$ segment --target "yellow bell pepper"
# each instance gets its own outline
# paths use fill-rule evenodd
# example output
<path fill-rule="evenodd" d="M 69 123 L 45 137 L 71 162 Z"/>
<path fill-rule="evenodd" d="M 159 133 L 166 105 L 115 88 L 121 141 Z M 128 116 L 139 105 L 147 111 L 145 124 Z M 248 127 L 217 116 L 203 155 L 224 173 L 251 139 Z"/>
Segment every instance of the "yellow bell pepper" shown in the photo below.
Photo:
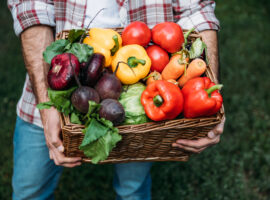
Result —
<path fill-rule="evenodd" d="M 119 49 L 113 58 L 112 63 L 112 69 L 114 73 L 116 69 L 116 75 L 120 80 L 123 84 L 133 84 L 137 82 L 141 79 L 145 78 L 148 74 L 150 70 L 151 64 L 151 60 L 148 56 L 146 51 L 142 46 L 135 44 L 131 44 L 133 45 L 127 45 Z M 118 66 L 119 64 L 118 69 L 117 68 L 117 64 Z"/>
<path fill-rule="evenodd" d="M 93 47 L 94 49 L 94 53 L 100 53 L 104 55 L 105 59 L 105 65 L 106 67 L 111 65 L 112 57 L 122 45 L 122 39 L 120 35 L 115 31 L 111 29 L 93 28 L 91 28 L 89 32 L 89 36 L 88 36 L 84 39 L 83 43 L 87 44 Z"/>

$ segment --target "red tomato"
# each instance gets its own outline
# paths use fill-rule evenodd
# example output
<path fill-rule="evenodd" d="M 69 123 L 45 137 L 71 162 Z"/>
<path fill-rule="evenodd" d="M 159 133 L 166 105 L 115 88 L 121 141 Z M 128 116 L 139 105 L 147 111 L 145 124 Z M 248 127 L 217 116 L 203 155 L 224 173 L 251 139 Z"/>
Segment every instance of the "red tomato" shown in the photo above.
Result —
<path fill-rule="evenodd" d="M 184 43 L 184 39 L 183 32 L 180 26 L 180 25 L 177 24 L 173 22 L 165 22 L 163 23 L 157 24 L 152 30 L 152 39 L 154 43 L 160 46 L 167 51 L 171 53 L 172 53 L 176 52 L 180 50 L 183 43 Z"/>
<path fill-rule="evenodd" d="M 157 45 L 153 45 L 151 46 L 150 46 L 146 49 L 147 53 L 151 60 L 151 71 L 156 71 L 161 73 L 165 67 L 168 63 L 169 61 L 169 57 L 167 52 L 158 46 Z"/>
<path fill-rule="evenodd" d="M 122 35 L 123 46 L 124 45 L 133 44 L 137 44 L 143 46 L 147 46 L 151 39 L 151 31 L 145 23 L 138 21 L 136 21 L 131 23 L 123 30 Z"/>

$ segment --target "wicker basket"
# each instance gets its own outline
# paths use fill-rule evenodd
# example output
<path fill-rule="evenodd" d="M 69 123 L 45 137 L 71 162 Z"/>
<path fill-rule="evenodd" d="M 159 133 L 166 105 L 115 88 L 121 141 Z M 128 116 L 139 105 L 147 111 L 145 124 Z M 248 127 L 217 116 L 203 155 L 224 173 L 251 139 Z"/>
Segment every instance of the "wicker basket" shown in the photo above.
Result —
<path fill-rule="evenodd" d="M 122 134 L 122 139 L 112 151 L 107 159 L 98 163 L 118 163 L 136 161 L 187 161 L 190 155 L 191 154 L 170 145 L 178 139 L 190 139 L 192 140 L 205 137 L 210 130 L 220 122 L 224 114 L 223 106 L 220 111 L 215 116 L 192 119 L 179 119 L 157 122 L 152 122 L 136 125 L 127 125 L 118 127 L 120 136 Z M 83 162 L 90 162 L 91 160 L 85 157 L 84 153 L 78 149 L 84 137 L 84 135 L 81 130 L 85 127 L 82 125 L 72 124 L 68 116 L 61 115 L 61 124 L 63 141 L 65 149 L 65 155 L 69 157 L 77 157 L 75 156 L 83 157 Z M 208 65 L 205 75 L 216 83 L 216 79 Z M 57 39 L 66 39 L 68 35 L 68 31 L 64 31 L 57 35 Z M 188 39 L 193 41 L 200 36 L 195 33 L 191 33 Z M 114 29 L 120 33 L 122 32 L 122 28 Z"/>

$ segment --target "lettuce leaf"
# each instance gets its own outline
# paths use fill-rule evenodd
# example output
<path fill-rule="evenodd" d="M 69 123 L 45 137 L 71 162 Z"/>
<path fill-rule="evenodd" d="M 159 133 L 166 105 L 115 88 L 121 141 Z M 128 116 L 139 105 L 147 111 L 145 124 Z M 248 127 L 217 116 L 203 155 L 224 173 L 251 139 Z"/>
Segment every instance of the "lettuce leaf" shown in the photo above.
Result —
<path fill-rule="evenodd" d="M 123 87 L 124 92 L 122 92 L 119 101 L 123 106 L 125 111 L 125 119 L 124 124 L 128 125 L 135 124 L 139 124 L 144 123 L 149 121 L 149 120 L 146 115 L 143 107 L 141 104 L 141 95 L 142 93 L 145 89 L 145 85 L 141 83 L 137 83 L 132 85 L 127 86 L 127 85 Z"/>
<path fill-rule="evenodd" d="M 91 158 L 91 162 L 94 164 L 97 164 L 98 162 L 106 159 L 111 151 L 116 145 L 116 143 L 122 139 L 121 135 L 119 135 L 117 131 L 115 131 L 109 130 L 111 131 L 107 131 L 105 135 L 101 137 L 97 140 L 91 143 L 83 145 L 80 146 L 80 149 L 84 151 L 84 153 L 86 156 Z"/>
<path fill-rule="evenodd" d="M 91 163 L 96 164 L 100 161 L 107 159 L 108 156 L 111 151 L 122 138 L 119 134 L 119 130 L 117 128 L 113 127 L 113 124 L 109 121 L 103 118 L 99 118 L 98 115 L 94 115 L 95 117 L 94 119 L 92 116 L 89 126 L 86 127 L 83 131 L 85 134 L 84 138 L 81 145 L 80 145 L 79 149 L 82 150 L 87 157 L 91 158 Z"/>

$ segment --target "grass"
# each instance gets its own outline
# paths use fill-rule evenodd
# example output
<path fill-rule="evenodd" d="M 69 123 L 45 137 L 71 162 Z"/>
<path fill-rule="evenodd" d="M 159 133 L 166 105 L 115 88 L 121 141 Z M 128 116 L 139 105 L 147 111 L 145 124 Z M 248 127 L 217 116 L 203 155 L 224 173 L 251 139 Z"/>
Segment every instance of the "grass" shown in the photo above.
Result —
<path fill-rule="evenodd" d="M 270 25 L 269 21 L 270 15 L 270 2 L 266 0 L 257 1 L 253 0 L 229 0 L 225 1 L 217 0 L 216 14 L 220 20 L 222 29 L 219 34 L 221 73 L 224 86 L 223 92 L 227 118 L 225 131 L 219 144 L 206 150 L 202 154 L 193 156 L 188 163 L 175 163 L 171 162 L 161 163 L 155 163 L 152 169 L 153 185 L 153 200 L 183 199 L 188 200 L 229 200 L 233 199 L 244 200 L 266 200 L 270 198 L 270 139 L 269 135 L 270 125 L 270 83 L 269 79 L 270 75 Z M 0 139 L 1 143 L 0 172 L 0 199 L 10 199 L 12 190 L 11 186 L 12 166 L 12 137 L 16 115 L 15 113 L 16 103 L 20 95 L 24 81 L 25 73 L 20 47 L 20 42 L 13 32 L 11 16 L 6 7 L 5 2 L 1 1 L 0 24 L 0 34 L 1 38 L 0 53 L 1 66 L 0 77 Z M 96 166 L 92 165 L 84 165 L 74 169 L 65 169 L 56 192 L 56 199 L 114 199 L 114 194 L 111 184 L 113 176 L 113 165 Z"/>

